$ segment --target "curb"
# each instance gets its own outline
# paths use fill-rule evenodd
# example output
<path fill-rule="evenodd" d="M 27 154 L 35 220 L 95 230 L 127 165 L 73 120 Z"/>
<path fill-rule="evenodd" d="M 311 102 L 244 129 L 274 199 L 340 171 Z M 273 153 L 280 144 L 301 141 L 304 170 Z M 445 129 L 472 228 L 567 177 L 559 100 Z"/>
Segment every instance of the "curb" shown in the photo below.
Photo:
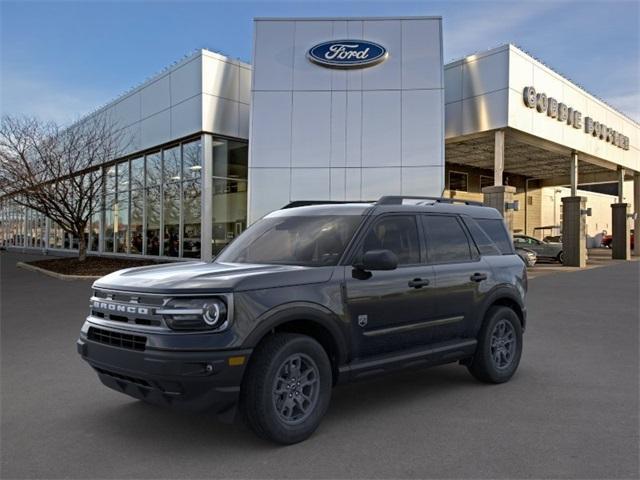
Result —
<path fill-rule="evenodd" d="M 62 274 L 48 270 L 43 268 L 28 264 L 24 262 L 17 262 L 16 266 L 24 269 L 42 273 L 48 276 L 62 280 L 68 281 L 71 280 L 93 280 L 101 278 L 102 276 L 76 275 L 68 275 Z"/>

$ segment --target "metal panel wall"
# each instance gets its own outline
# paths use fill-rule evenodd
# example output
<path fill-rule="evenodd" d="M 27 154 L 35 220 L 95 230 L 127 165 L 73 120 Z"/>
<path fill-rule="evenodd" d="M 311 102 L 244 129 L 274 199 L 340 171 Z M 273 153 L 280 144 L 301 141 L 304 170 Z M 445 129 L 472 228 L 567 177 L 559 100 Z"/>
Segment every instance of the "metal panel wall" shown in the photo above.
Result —
<path fill-rule="evenodd" d="M 440 195 L 444 185 L 444 98 L 441 19 L 437 17 L 410 18 L 288 19 L 257 19 L 255 24 L 249 165 L 249 223 L 293 200 L 346 200 L 375 199 L 384 194 L 409 194 Z M 367 68 L 346 70 L 323 67 L 309 61 L 307 51 L 322 41 L 351 39 L 375 42 L 385 47 L 389 55 L 384 62 Z"/>
<path fill-rule="evenodd" d="M 155 147 L 201 131 L 248 140 L 251 69 L 249 65 L 206 50 L 199 50 L 97 111 L 94 115 L 106 115 L 128 133 L 126 154 Z"/>

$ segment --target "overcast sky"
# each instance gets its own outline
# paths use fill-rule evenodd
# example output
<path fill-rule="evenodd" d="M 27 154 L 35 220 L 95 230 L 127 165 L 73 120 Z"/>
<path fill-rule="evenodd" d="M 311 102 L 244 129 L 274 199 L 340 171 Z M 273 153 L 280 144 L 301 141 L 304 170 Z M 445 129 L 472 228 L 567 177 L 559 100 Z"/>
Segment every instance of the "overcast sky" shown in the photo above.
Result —
<path fill-rule="evenodd" d="M 3 114 L 28 114 L 67 123 L 111 100 L 197 48 L 207 48 L 247 61 L 251 60 L 252 18 L 258 16 L 372 16 L 439 15 L 443 17 L 445 62 L 506 43 L 513 43 L 619 110 L 640 122 L 640 2 L 636 0 L 584 1 L 449 1 L 445 2 L 363 1 L 324 2 L 317 0 L 290 2 L 255 1 L 162 1 L 83 1 L 13 2 L 0 0 L 1 108 Z"/>

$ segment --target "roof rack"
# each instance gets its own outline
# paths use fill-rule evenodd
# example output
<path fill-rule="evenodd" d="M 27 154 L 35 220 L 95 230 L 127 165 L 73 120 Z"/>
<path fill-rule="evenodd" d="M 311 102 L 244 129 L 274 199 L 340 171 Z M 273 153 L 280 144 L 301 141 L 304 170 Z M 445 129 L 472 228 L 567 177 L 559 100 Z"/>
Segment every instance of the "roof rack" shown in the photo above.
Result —
<path fill-rule="evenodd" d="M 475 201 L 459 199 L 442 197 L 414 196 L 383 196 L 377 201 L 377 205 L 401 205 L 405 199 L 408 199 L 422 201 L 431 201 L 435 203 L 445 203 L 449 204 L 460 203 L 467 205 L 479 206 L 483 206 L 483 203 Z M 419 206 L 422 202 L 417 203 Z"/>
<path fill-rule="evenodd" d="M 374 201 L 367 201 L 359 200 L 347 201 L 325 200 L 296 200 L 298 201 L 293 201 L 282 207 L 282 209 L 286 209 L 307 206 L 319 205 L 342 204 L 365 203 L 377 203 Z"/>

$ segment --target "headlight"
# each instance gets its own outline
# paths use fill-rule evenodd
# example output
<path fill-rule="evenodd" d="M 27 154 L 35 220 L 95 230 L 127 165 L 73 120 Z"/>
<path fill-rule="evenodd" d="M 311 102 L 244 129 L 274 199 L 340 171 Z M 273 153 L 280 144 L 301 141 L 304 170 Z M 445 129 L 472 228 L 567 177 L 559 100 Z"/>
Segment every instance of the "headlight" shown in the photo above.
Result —
<path fill-rule="evenodd" d="M 155 313 L 162 314 L 164 319 L 170 328 L 177 330 L 223 330 L 228 324 L 227 304 L 221 298 L 186 299 L 176 298 L 171 300 Z"/>

